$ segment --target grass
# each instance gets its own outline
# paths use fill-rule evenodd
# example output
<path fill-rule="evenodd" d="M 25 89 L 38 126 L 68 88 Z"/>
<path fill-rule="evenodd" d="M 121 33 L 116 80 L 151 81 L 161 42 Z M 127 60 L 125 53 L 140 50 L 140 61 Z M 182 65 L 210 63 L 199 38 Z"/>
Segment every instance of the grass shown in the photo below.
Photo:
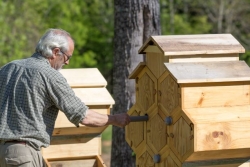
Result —
<path fill-rule="evenodd" d="M 112 126 L 111 125 L 107 127 L 102 133 L 102 141 L 111 141 L 112 139 Z"/>

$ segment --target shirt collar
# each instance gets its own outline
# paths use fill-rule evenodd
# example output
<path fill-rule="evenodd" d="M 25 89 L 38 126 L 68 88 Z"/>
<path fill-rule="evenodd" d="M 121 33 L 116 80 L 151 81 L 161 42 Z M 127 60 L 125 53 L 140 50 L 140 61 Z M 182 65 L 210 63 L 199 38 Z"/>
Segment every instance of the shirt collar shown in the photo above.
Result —
<path fill-rule="evenodd" d="M 30 57 L 33 57 L 46 62 L 48 64 L 50 64 L 49 60 L 40 53 L 36 52 Z"/>

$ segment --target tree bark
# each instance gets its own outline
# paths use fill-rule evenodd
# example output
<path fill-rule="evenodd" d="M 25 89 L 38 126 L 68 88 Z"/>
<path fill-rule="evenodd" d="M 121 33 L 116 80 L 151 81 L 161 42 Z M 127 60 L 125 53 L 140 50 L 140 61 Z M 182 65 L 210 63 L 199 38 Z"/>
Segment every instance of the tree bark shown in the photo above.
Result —
<path fill-rule="evenodd" d="M 128 77 L 138 64 L 144 60 L 143 55 L 138 55 L 138 51 L 143 44 L 146 39 L 150 37 L 150 35 L 157 35 L 161 33 L 160 26 L 160 11 L 159 0 L 114 0 L 115 21 L 114 34 L 114 60 L 113 87 L 113 91 L 115 102 L 112 112 L 113 114 L 126 112 L 132 107 L 136 100 L 135 97 L 135 84 L 134 80 L 130 80 Z M 125 129 L 113 126 L 112 135 L 111 167 L 131 167 L 135 166 L 135 158 L 132 154 L 132 150 L 126 142 L 125 139 Z"/>

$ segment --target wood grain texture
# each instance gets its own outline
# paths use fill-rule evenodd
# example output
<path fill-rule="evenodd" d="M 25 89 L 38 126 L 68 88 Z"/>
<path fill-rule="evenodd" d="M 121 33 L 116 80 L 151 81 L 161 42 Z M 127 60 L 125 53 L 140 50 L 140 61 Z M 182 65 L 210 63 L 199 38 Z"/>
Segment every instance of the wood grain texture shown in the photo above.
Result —
<path fill-rule="evenodd" d="M 91 156 L 77 157 L 61 158 L 57 158 L 51 159 L 48 161 L 47 162 L 49 166 L 47 167 L 107 167 L 100 156 L 98 155 L 96 156 Z"/>
<path fill-rule="evenodd" d="M 198 140 L 195 144 L 196 146 L 194 151 L 203 151 L 220 150 L 233 149 L 237 149 L 250 148 L 250 136 L 249 132 L 250 128 L 250 120 L 246 121 L 234 122 L 233 120 L 229 122 L 217 122 L 206 124 L 199 124 L 195 125 L 196 132 L 197 136 L 193 136 Z M 250 152 L 248 154 L 244 156 L 250 156 Z"/>
<path fill-rule="evenodd" d="M 183 63 L 165 63 L 165 65 L 169 71 L 173 76 L 177 83 L 194 83 L 215 82 L 220 82 L 241 81 L 250 81 L 250 69 L 247 64 L 243 61 L 231 61 L 227 62 L 205 62 Z"/>
<path fill-rule="evenodd" d="M 146 63 L 144 62 L 140 62 L 137 66 L 131 73 L 128 78 L 131 79 L 135 79 L 142 70 L 146 65 Z"/>
<path fill-rule="evenodd" d="M 220 107 L 226 107 L 244 105 L 249 105 L 250 101 L 249 102 L 250 90 L 250 86 L 248 85 L 222 85 L 218 86 L 216 85 L 210 86 L 210 84 L 206 84 L 208 85 L 193 87 L 181 87 L 182 108 L 186 109 L 189 108 Z"/>
<path fill-rule="evenodd" d="M 72 88 L 83 87 L 106 87 L 107 83 L 107 82 L 100 72 L 97 68 L 76 68 L 74 69 L 64 69 L 60 70 L 61 74 L 65 77 L 67 81 Z"/>
<path fill-rule="evenodd" d="M 130 147 L 135 148 L 133 149 L 137 148 L 142 141 L 145 140 L 145 129 L 144 124 L 147 124 L 143 122 L 131 122 L 130 124 L 126 126 L 126 133 L 127 131 L 126 135 L 128 136 L 126 136 L 130 141 Z M 130 115 L 132 116 L 138 116 L 140 115 L 136 112 L 135 112 Z"/>
<path fill-rule="evenodd" d="M 179 159 L 182 162 L 184 162 L 187 157 L 192 154 L 193 150 L 194 142 L 193 130 L 195 130 L 190 126 L 190 122 L 186 122 L 186 120 L 181 117 L 181 118 L 170 127 L 169 136 L 169 144 L 171 149 Z"/>
<path fill-rule="evenodd" d="M 155 162 L 154 164 L 153 158 L 148 152 L 144 152 L 144 154 L 143 154 L 138 158 L 137 159 L 136 165 L 138 165 L 140 167 L 155 167 Z"/>
<path fill-rule="evenodd" d="M 159 53 L 163 54 L 165 53 L 161 50 L 160 49 L 157 45 L 149 45 L 145 48 L 144 52 L 149 53 Z"/>
<path fill-rule="evenodd" d="M 101 137 L 94 137 L 88 136 L 90 137 L 78 136 L 71 136 L 73 137 L 66 136 L 65 138 L 61 137 L 57 139 L 51 141 L 51 145 L 47 148 L 43 148 L 43 157 L 46 159 L 64 158 L 77 157 L 90 156 L 101 155 Z"/>
<path fill-rule="evenodd" d="M 166 72 L 162 75 L 158 81 L 158 104 L 162 106 L 163 109 L 167 111 L 169 115 L 171 115 L 175 108 L 180 105 L 179 98 L 180 97 L 178 85 L 174 79 L 173 79 L 171 75 L 167 75 L 169 74 Z"/>
<path fill-rule="evenodd" d="M 241 149 L 233 149 L 221 150 L 217 150 L 205 151 L 195 152 L 188 157 L 185 162 L 206 161 L 213 161 L 227 159 L 231 159 L 238 158 L 242 159 L 243 158 L 250 159 L 250 153 L 249 155 L 250 149 L 250 148 L 245 148 Z"/>
<path fill-rule="evenodd" d="M 250 159 L 248 158 L 230 158 L 232 159 L 228 159 L 212 160 L 208 160 L 192 162 L 187 162 L 183 163 L 182 167 L 249 167 L 249 162 L 246 162 Z"/>
<path fill-rule="evenodd" d="M 216 54 L 237 53 L 244 53 L 245 51 L 244 47 L 230 34 L 203 34 L 201 35 L 170 35 L 152 36 L 147 40 L 139 50 L 140 55 L 141 54 L 145 53 L 144 51 L 150 43 L 153 43 L 158 46 L 160 50 L 164 52 L 165 56 L 175 55 L 206 54 Z"/>
<path fill-rule="evenodd" d="M 157 91 L 156 93 L 157 85 L 157 80 L 155 77 L 148 68 L 144 68 L 140 74 L 138 76 L 137 91 L 136 89 L 137 99 L 137 103 L 143 111 L 145 114 L 155 103 L 156 105 L 157 99 Z"/>
<path fill-rule="evenodd" d="M 83 160 L 77 160 L 69 161 L 65 160 L 59 161 L 50 162 L 51 167 L 100 167 L 96 165 L 98 164 L 97 163 L 96 159 L 87 159 Z"/>
<path fill-rule="evenodd" d="M 146 56 L 146 64 L 147 66 L 157 79 L 166 71 L 166 68 L 163 63 L 165 63 L 169 62 L 168 57 L 166 57 L 161 53 L 147 53 Z"/>
<path fill-rule="evenodd" d="M 150 118 L 150 119 L 147 123 L 147 143 L 153 151 L 155 153 L 160 152 L 160 150 L 164 148 L 168 143 L 166 142 L 168 141 L 167 134 L 167 127 L 163 119 L 164 118 L 161 118 L 159 114 L 155 114 L 154 116 Z"/>
<path fill-rule="evenodd" d="M 205 62 L 222 61 L 239 61 L 239 55 L 238 53 L 235 53 L 231 54 L 206 54 L 190 55 L 186 56 L 188 55 L 172 56 L 168 56 L 169 60 L 169 63 L 173 63 L 188 62 Z"/>
<path fill-rule="evenodd" d="M 240 122 L 249 121 L 250 119 L 250 106 L 248 105 L 244 105 L 242 106 L 231 106 L 225 107 L 197 108 L 183 109 L 183 112 L 190 118 L 193 123 L 198 124 L 207 124 L 211 123 L 228 122 Z"/>
<path fill-rule="evenodd" d="M 168 156 L 166 160 L 163 160 L 165 161 L 158 166 L 163 167 L 169 167 L 167 166 L 172 167 L 179 167 L 181 166 L 177 166 L 179 165 L 173 160 L 171 156 Z"/>

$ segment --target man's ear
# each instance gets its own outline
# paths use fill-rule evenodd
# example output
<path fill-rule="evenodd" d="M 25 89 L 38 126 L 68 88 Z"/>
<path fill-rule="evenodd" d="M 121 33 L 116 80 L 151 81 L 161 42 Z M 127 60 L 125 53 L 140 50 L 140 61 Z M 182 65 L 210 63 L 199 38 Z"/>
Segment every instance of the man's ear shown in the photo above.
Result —
<path fill-rule="evenodd" d="M 58 53 L 59 54 L 60 53 L 60 49 L 59 48 L 55 48 L 53 49 L 52 50 L 52 58 L 55 59 Z"/>

